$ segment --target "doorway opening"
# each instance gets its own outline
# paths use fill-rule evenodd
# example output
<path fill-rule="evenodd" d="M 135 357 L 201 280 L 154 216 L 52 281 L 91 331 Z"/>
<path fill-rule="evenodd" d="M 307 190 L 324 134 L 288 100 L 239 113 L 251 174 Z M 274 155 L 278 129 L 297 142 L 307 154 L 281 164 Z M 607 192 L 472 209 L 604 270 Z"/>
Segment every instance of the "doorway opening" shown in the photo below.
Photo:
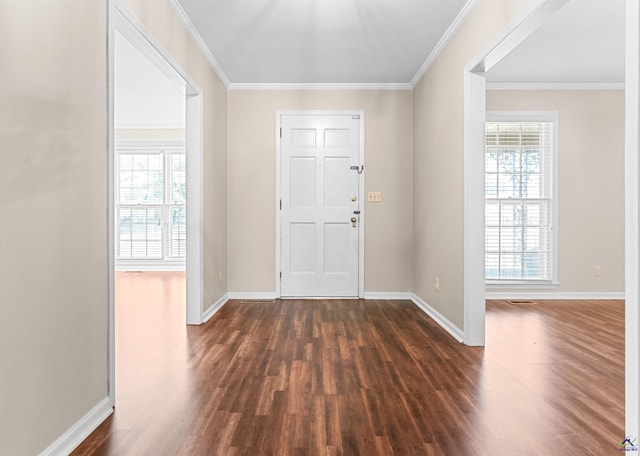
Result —
<path fill-rule="evenodd" d="M 149 271 L 153 270 L 184 271 L 186 262 L 186 208 L 185 111 L 185 83 L 177 78 L 168 78 L 124 37 L 116 31 L 115 36 L 115 110 L 114 115 L 115 163 L 114 173 L 115 183 L 114 194 L 115 209 L 115 266 L 117 271 Z"/>
<path fill-rule="evenodd" d="M 109 241 L 109 399 L 115 405 L 116 305 L 116 281 L 116 269 L 132 271 L 155 270 L 146 278 L 151 283 L 166 288 L 169 280 L 172 299 L 181 303 L 180 311 L 184 324 L 200 324 L 202 320 L 202 237 L 202 92 L 189 76 L 125 6 L 118 2 L 110 2 L 109 21 Z M 158 272 L 177 269 L 172 273 Z"/>
<path fill-rule="evenodd" d="M 552 17 L 568 0 L 550 0 L 540 2 L 527 13 L 519 24 L 505 33 L 493 48 L 479 58 L 471 61 L 465 69 L 465 130 L 464 151 L 465 185 L 464 234 L 465 256 L 464 262 L 465 274 L 464 323 L 466 343 L 470 345 L 484 345 L 485 332 L 484 221 L 484 163 L 486 99 L 486 73 Z M 638 40 L 639 16 L 637 2 L 626 1 L 625 75 L 625 172 L 626 176 L 625 259 L 625 330 L 626 334 L 625 355 L 625 396 L 626 434 L 637 436 L 639 431 L 638 407 L 638 313 L 637 309 L 638 271 L 637 243 L 638 235 L 638 167 L 638 95 Z M 587 6 L 581 5 L 586 12 Z"/>

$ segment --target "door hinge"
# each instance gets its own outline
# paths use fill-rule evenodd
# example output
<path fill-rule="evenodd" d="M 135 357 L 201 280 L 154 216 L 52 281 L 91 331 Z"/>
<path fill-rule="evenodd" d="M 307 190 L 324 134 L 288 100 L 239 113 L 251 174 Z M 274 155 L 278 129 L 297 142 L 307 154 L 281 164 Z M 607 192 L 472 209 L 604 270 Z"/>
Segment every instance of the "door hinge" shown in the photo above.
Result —
<path fill-rule="evenodd" d="M 282 210 L 282 199 L 280 199 L 280 204 L 279 202 L 280 210 Z"/>
<path fill-rule="evenodd" d="M 280 128 L 279 131 L 280 138 L 282 138 L 282 128 Z"/>
<path fill-rule="evenodd" d="M 282 279 L 282 272 L 280 272 L 280 279 Z"/>

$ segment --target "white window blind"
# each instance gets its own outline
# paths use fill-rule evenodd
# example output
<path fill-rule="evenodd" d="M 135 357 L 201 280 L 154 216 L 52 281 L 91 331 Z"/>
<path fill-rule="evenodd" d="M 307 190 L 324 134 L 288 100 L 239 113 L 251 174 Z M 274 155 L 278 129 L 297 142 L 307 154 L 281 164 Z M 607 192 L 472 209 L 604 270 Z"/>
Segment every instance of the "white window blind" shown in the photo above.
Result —
<path fill-rule="evenodd" d="M 186 173 L 184 149 L 168 150 L 141 147 L 134 149 L 116 149 L 116 256 L 118 260 L 183 260 L 186 256 Z"/>
<path fill-rule="evenodd" d="M 485 186 L 485 276 L 488 281 L 552 281 L 554 277 L 554 171 L 554 121 L 530 121 L 490 121 L 486 123 Z"/>

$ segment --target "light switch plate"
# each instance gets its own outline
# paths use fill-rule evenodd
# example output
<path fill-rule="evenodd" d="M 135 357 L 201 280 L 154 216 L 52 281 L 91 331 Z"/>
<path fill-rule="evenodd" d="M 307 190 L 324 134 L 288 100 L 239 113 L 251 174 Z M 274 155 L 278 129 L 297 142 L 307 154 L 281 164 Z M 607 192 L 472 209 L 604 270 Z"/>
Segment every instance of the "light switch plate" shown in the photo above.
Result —
<path fill-rule="evenodd" d="M 382 200 L 382 193 L 380 192 L 368 192 L 368 202 L 381 202 Z"/>

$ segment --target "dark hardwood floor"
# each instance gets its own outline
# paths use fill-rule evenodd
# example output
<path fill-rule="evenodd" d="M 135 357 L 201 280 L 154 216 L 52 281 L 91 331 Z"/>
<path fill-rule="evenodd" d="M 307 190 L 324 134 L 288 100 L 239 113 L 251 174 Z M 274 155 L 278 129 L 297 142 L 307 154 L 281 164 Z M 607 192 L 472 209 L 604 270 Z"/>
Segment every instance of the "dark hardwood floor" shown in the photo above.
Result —
<path fill-rule="evenodd" d="M 543 301 L 531 304 L 514 304 L 503 301 L 488 302 L 486 348 L 472 348 L 458 343 L 410 302 L 349 300 L 252 302 L 229 301 L 205 326 L 187 328 L 184 324 L 184 276 L 176 273 L 120 273 L 117 277 L 117 400 L 115 412 L 72 454 L 77 455 L 546 455 L 593 455 L 620 454 L 618 444 L 624 437 L 624 306 L 622 301 Z"/>

